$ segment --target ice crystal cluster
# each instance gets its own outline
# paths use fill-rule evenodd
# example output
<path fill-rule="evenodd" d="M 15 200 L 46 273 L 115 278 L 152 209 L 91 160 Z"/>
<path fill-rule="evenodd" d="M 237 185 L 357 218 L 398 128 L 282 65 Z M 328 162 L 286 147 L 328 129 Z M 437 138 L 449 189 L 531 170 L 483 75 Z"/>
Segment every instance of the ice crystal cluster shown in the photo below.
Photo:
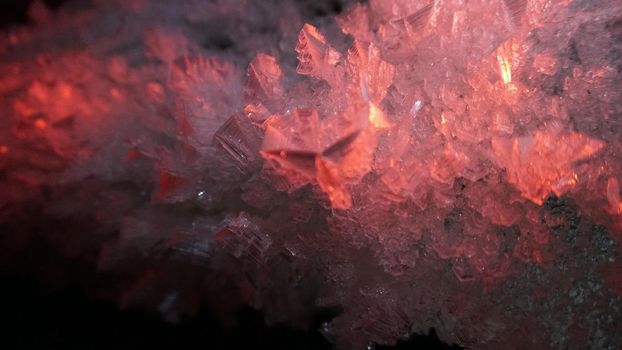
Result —
<path fill-rule="evenodd" d="M 614 349 L 622 347 L 622 264 L 619 245 L 622 238 L 622 1 L 612 0 L 373 0 L 363 3 L 348 2 L 337 16 L 324 2 L 238 0 L 188 1 L 92 1 L 51 11 L 37 1 L 29 11 L 34 25 L 4 31 L 0 40 L 0 225 L 3 231 L 3 265 L 35 259 L 33 270 L 58 280 L 77 280 L 103 297 L 118 298 L 122 304 L 157 310 L 171 319 L 206 306 L 226 318 L 242 303 L 261 309 L 267 322 L 306 328 L 318 307 L 340 310 L 320 331 L 340 349 L 361 349 L 370 344 L 393 344 L 400 339 L 434 328 L 442 340 L 477 349 Z M 43 241 L 42 251 L 62 255 L 64 263 L 47 264 L 44 257 L 23 257 Z M 76 276 L 66 264 L 93 266 L 93 273 Z"/>

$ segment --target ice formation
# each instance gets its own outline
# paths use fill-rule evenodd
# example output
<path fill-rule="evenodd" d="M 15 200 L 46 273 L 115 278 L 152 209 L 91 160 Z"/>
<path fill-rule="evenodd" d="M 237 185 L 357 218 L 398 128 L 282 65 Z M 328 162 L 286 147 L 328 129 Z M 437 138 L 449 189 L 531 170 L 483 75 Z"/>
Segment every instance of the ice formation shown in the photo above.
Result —
<path fill-rule="evenodd" d="M 15 263 L 34 241 L 43 240 L 68 260 L 91 266 L 117 281 L 98 294 L 175 317 L 207 304 L 225 317 L 243 302 L 263 311 L 267 322 L 307 327 L 313 310 L 324 306 L 342 311 L 321 330 L 340 349 L 362 349 L 368 344 L 394 344 L 398 340 L 434 327 L 443 341 L 477 349 L 517 348 L 614 349 L 622 347 L 622 268 L 619 245 L 622 239 L 622 203 L 619 184 L 622 173 L 622 2 L 615 0 L 376 0 L 349 4 L 337 17 L 305 18 L 301 1 L 95 1 L 67 7 L 53 15 L 38 1 L 31 12 L 36 25 L 4 31 L 0 40 L 0 226 L 3 230 L 3 264 Z"/>

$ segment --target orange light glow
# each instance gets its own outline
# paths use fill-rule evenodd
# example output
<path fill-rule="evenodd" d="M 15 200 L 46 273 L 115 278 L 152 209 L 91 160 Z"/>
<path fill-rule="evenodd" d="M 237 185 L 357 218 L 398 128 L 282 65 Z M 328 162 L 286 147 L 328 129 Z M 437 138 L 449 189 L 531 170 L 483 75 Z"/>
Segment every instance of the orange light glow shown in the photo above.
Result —
<path fill-rule="evenodd" d="M 66 84 L 68 83 L 61 82 L 58 87 L 59 94 L 61 98 L 66 99 L 71 99 L 73 96 L 73 90 L 71 86 L 72 85 Z"/>
<path fill-rule="evenodd" d="M 512 66 L 517 64 L 517 60 L 520 56 L 519 51 L 520 53 L 521 45 L 517 39 L 512 38 L 507 41 L 500 46 L 499 47 L 496 52 L 496 57 L 499 69 L 500 76 L 502 80 L 505 85 L 513 85 L 512 74 Z"/>
<path fill-rule="evenodd" d="M 449 133 L 448 126 L 448 122 L 447 117 L 444 112 L 442 112 L 439 119 L 440 123 L 440 125 L 435 121 L 436 126 L 439 131 L 444 135 L 447 137 L 448 137 L 452 136 Z"/>
<path fill-rule="evenodd" d="M 46 129 L 48 125 L 48 123 L 44 120 L 40 118 L 38 118 L 37 120 L 36 118 L 35 124 L 34 122 L 35 127 L 41 130 Z"/>
<path fill-rule="evenodd" d="M 316 157 L 316 166 L 318 183 L 322 189 L 328 196 L 334 208 L 344 210 L 349 209 L 352 204 L 351 194 L 344 184 L 338 167 L 330 162 L 320 157 Z"/>
<path fill-rule="evenodd" d="M 369 120 L 370 122 L 375 128 L 380 129 L 385 129 L 390 127 L 390 125 L 383 112 L 380 108 L 379 108 L 373 103 L 369 103 Z"/>
<path fill-rule="evenodd" d="M 493 138 L 492 145 L 497 163 L 508 170 L 508 181 L 521 191 L 522 196 L 541 206 L 548 194 L 553 193 L 559 196 L 566 192 L 577 184 L 579 177 L 573 169 L 573 164 L 577 161 L 585 159 L 597 153 L 604 147 L 604 143 L 597 139 L 590 138 L 580 133 L 558 134 L 550 134 L 537 131 L 533 136 L 510 139 L 500 138 Z"/>
<path fill-rule="evenodd" d="M 506 85 L 512 82 L 512 74 L 510 64 L 508 58 L 500 54 L 497 55 L 497 56 L 501 77 L 503 81 Z"/>

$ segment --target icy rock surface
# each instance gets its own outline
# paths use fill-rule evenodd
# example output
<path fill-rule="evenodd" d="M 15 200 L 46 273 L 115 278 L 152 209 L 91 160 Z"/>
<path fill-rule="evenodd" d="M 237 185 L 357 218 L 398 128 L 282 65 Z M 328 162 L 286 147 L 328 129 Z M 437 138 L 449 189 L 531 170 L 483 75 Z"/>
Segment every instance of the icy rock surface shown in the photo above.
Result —
<path fill-rule="evenodd" d="M 4 266 L 22 260 L 29 247 L 44 242 L 46 249 L 112 277 L 115 283 L 98 286 L 92 277 L 79 277 L 100 296 L 116 298 L 123 304 L 154 309 L 173 320 L 206 305 L 227 320 L 239 304 L 247 303 L 263 311 L 267 322 L 307 328 L 316 308 L 336 308 L 342 311 L 322 326 L 322 333 L 340 349 L 363 349 L 369 344 L 393 344 L 403 337 L 435 328 L 442 340 L 475 349 L 616 349 L 622 347 L 622 265 L 619 245 L 622 240 L 622 205 L 620 184 L 622 173 L 622 1 L 576 0 L 371 0 L 366 3 L 347 3 L 339 16 L 310 17 L 309 3 L 290 1 L 118 1 L 75 3 L 52 14 L 38 1 L 31 12 L 36 25 L 5 30 L 0 41 L 0 221 Z M 41 262 L 34 272 L 50 275 L 49 267 Z M 57 266 L 54 276 L 76 277 Z"/>

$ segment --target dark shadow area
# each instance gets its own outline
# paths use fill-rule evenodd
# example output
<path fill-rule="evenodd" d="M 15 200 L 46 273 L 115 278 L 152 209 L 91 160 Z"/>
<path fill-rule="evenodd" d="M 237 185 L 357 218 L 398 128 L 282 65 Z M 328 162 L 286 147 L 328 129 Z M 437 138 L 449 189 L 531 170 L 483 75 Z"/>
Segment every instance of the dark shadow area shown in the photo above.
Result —
<path fill-rule="evenodd" d="M 18 25 L 27 24 L 28 20 L 27 11 L 30 5 L 30 1 L 22 0 L 5 0 L 0 2 L 0 30 L 14 25 Z"/>
<path fill-rule="evenodd" d="M 0 292 L 0 306 L 4 338 L 3 342 L 11 348 L 28 349 L 133 349 L 141 348 L 170 349 L 202 348 L 211 349 L 274 349 L 309 350 L 332 349 L 332 345 L 325 340 L 318 330 L 306 332 L 282 326 L 269 327 L 265 325 L 261 313 L 247 307 L 238 313 L 238 324 L 229 330 L 224 327 L 206 310 L 177 324 L 172 324 L 137 310 L 120 310 L 117 306 L 88 298 L 78 287 L 63 288 L 43 294 L 35 283 L 27 278 L 4 274 L 0 277 L 3 282 Z M 443 344 L 432 330 L 428 336 L 417 335 L 395 347 L 378 347 L 378 349 L 461 349 Z M 329 312 L 319 312 L 316 321 L 318 325 L 333 315 Z"/>
<path fill-rule="evenodd" d="M 13 25 L 19 25 L 28 24 L 29 20 L 28 15 L 28 9 L 34 0 L 2 0 L 0 3 L 0 29 L 12 26 Z M 44 0 L 42 1 L 49 9 L 54 10 L 58 8 L 62 5 L 73 0 Z"/>
<path fill-rule="evenodd" d="M 206 311 L 200 312 L 194 317 L 184 320 L 177 324 L 172 324 L 136 310 L 120 310 L 116 305 L 90 300 L 77 288 L 65 288 L 43 295 L 33 282 L 23 278 L 2 275 L 3 285 L 0 294 L 0 308 L 2 312 L 4 343 L 9 344 L 11 348 L 28 349 L 127 349 L 147 348 L 168 349 L 202 348 L 211 349 L 303 349 L 307 350 L 320 349 L 331 349 L 330 345 L 319 332 L 306 332 L 294 330 L 283 326 L 267 327 L 264 323 L 260 313 L 251 309 L 243 309 L 238 316 L 238 325 L 231 329 L 226 329 Z"/>
<path fill-rule="evenodd" d="M 451 350 L 458 350 L 463 349 L 456 345 L 448 345 L 441 342 L 438 337 L 434 328 L 432 328 L 427 335 L 420 335 L 416 334 L 411 337 L 407 340 L 398 342 L 395 346 L 381 346 L 377 347 L 377 350 L 403 350 L 426 349 Z"/>
<path fill-rule="evenodd" d="M 18 25 L 24 25 L 29 23 L 28 10 L 33 0 L 2 0 L 0 3 L 0 30 Z M 43 3 L 50 9 L 55 10 L 65 3 L 66 3 L 72 0 L 43 0 Z"/>

